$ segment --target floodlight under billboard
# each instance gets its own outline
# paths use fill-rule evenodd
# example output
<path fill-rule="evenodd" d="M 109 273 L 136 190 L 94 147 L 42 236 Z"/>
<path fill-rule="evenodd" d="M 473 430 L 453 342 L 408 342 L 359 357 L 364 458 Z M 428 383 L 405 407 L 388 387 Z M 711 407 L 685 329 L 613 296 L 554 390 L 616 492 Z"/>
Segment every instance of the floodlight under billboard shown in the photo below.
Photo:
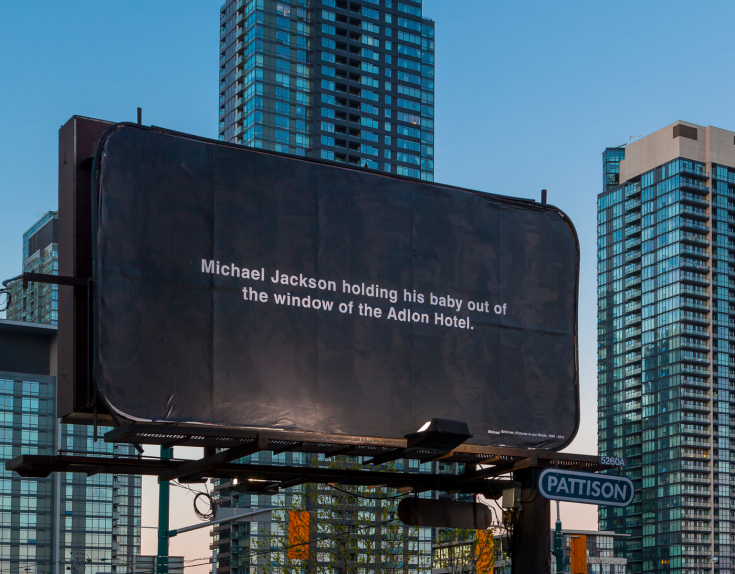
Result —
<path fill-rule="evenodd" d="M 100 396 L 117 416 L 128 420 L 190 423 L 375 437 L 404 437 L 436 418 L 466 422 L 472 435 L 467 444 L 559 449 L 571 441 L 578 426 L 577 316 L 579 248 L 574 227 L 562 211 L 547 205 L 244 148 L 123 123 L 108 130 L 98 144 L 92 173 L 93 323 L 92 373 Z"/>

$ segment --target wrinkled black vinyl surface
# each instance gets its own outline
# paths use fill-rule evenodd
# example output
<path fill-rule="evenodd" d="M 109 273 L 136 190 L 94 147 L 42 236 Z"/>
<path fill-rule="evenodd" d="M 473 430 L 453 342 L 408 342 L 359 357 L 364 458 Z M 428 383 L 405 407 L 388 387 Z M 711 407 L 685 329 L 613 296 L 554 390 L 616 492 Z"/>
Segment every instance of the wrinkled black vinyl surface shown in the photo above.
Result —
<path fill-rule="evenodd" d="M 578 245 L 572 223 L 555 208 L 486 194 L 295 159 L 122 124 L 111 130 L 101 143 L 95 165 L 97 187 L 95 275 L 95 372 L 100 393 L 112 408 L 128 419 L 261 427 L 379 437 L 403 437 L 435 416 L 467 422 L 474 436 L 468 443 L 557 449 L 572 440 L 578 425 L 578 382 L 576 328 L 578 277 Z M 265 272 L 265 282 L 202 272 L 202 260 Z M 274 272 L 336 282 L 337 292 L 271 282 Z M 398 290 L 398 301 L 343 293 L 343 281 Z M 275 294 L 315 298 L 334 304 L 332 312 L 275 304 Z M 387 318 L 391 307 L 429 316 L 429 324 Z M 429 304 L 429 293 L 463 300 L 459 312 Z M 436 325 L 435 313 L 469 319 L 471 328 Z M 244 300 L 243 287 L 267 293 L 267 303 Z M 359 316 L 359 303 L 382 309 L 381 318 Z M 404 290 L 425 294 L 426 302 L 404 302 Z M 468 311 L 469 302 L 488 302 L 489 312 Z M 339 311 L 339 304 L 352 301 L 352 313 Z M 506 304 L 506 313 L 495 314 L 494 306 Z"/>

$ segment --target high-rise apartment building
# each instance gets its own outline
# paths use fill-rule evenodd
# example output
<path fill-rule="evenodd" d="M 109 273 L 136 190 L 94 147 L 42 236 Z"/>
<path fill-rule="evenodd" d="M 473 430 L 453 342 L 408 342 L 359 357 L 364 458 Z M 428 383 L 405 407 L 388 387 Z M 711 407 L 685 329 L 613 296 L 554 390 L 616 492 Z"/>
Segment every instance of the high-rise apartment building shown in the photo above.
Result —
<path fill-rule="evenodd" d="M 434 22 L 422 16 L 422 0 L 228 0 L 221 8 L 219 136 L 221 140 L 270 150 L 354 165 L 433 182 L 434 86 Z"/>
<path fill-rule="evenodd" d="M 58 285 L 38 283 L 30 283 L 28 289 L 23 290 L 21 280 L 10 285 L 10 302 L 6 314 L 8 320 L 57 325 L 58 317 Z M 31 272 L 54 275 L 58 275 L 58 213 L 54 211 L 49 211 L 27 231 L 23 235 L 23 251 L 22 268 L 24 272 Z"/>
<path fill-rule="evenodd" d="M 625 473 L 634 481 L 637 495 L 629 508 L 600 507 L 600 528 L 632 535 L 623 544 L 632 572 L 666 572 L 674 574 L 713 572 L 729 574 L 733 571 L 732 542 L 735 517 L 735 488 L 731 487 L 731 423 L 731 400 L 735 402 L 735 132 L 678 121 L 623 148 L 607 148 L 603 157 L 605 190 L 598 196 L 598 410 L 600 454 L 627 458 Z M 608 175 L 616 172 L 607 166 L 617 161 L 619 174 L 618 186 Z"/>
<path fill-rule="evenodd" d="M 337 574 L 393 572 L 397 574 L 431 574 L 433 528 L 404 526 L 397 518 L 398 497 L 394 491 L 385 489 L 341 487 L 337 485 L 300 485 L 269 492 L 251 483 L 252 492 L 233 492 L 233 482 L 225 479 L 214 486 L 221 505 L 257 509 L 273 508 L 277 513 L 256 517 L 253 521 L 238 524 L 226 523 L 214 526 L 212 549 L 217 551 L 217 574 L 263 574 L 296 571 L 331 572 Z M 371 457 L 329 456 L 290 451 L 281 453 L 261 452 L 240 459 L 245 463 L 275 465 L 355 468 Z M 290 527 L 288 514 L 282 509 L 306 509 L 309 513 L 309 547 L 304 549 L 305 556 L 288 551 L 288 547 L 294 540 Z M 416 460 L 400 460 L 378 468 L 415 473 L 455 473 L 458 465 L 438 462 L 420 463 Z M 432 498 L 434 493 L 424 492 L 417 495 L 422 498 Z"/>
<path fill-rule="evenodd" d="M 229 0 L 220 7 L 220 140 L 258 148 L 346 164 L 428 181 L 434 181 L 434 21 L 422 16 L 422 0 Z M 285 534 L 282 523 L 264 518 L 252 523 L 215 526 L 213 548 L 218 550 L 218 572 L 224 574 L 253 573 L 281 562 L 263 552 L 254 556 L 252 549 L 264 544 L 270 535 L 280 540 Z M 231 493 L 228 481 L 216 486 L 224 505 L 249 506 L 255 508 L 289 506 L 306 493 L 303 486 L 290 487 L 279 494 Z M 416 574 L 430 569 L 432 529 L 413 529 L 406 539 L 406 548 L 393 558 L 400 561 L 399 571 Z M 325 457 L 296 452 L 261 453 L 247 457 L 246 461 L 273 464 L 335 464 Z M 360 528 L 381 518 L 373 499 L 353 497 L 353 505 L 341 511 L 343 521 L 350 512 L 361 516 Z M 418 465 L 418 461 L 400 461 L 399 466 L 409 472 L 432 472 L 433 465 Z M 330 551 L 327 547 L 317 560 L 319 569 L 329 568 Z M 318 488 L 318 500 L 329 500 L 329 487 Z M 326 532 L 332 527 L 325 521 L 316 528 Z M 362 553 L 349 563 L 353 566 L 361 562 Z"/>
<path fill-rule="evenodd" d="M 51 455 L 60 450 L 71 453 L 111 456 L 130 453 L 129 445 L 115 445 L 93 440 L 92 429 L 86 426 L 59 424 L 55 414 L 56 398 L 56 326 L 0 319 L 0 570 L 12 574 L 63 574 L 70 564 L 72 551 L 83 554 L 88 567 L 95 572 L 132 573 L 132 558 L 139 554 L 141 480 L 139 476 L 88 475 L 76 473 L 55 473 L 46 478 L 25 478 L 5 469 L 4 462 L 23 454 Z"/>
<path fill-rule="evenodd" d="M 140 524 L 141 476 L 58 474 L 45 479 L 23 478 L 5 470 L 0 468 L 4 488 L 0 506 L 9 512 L 0 525 L 0 570 L 22 574 L 29 564 L 39 563 L 38 574 L 63 574 L 66 565 L 70 564 L 72 551 L 84 553 L 94 571 L 118 573 L 132 572 L 132 558 L 140 553 Z M 93 428 L 83 425 L 61 424 L 56 417 L 55 343 L 58 306 L 58 285 L 29 282 L 27 290 L 19 279 L 10 285 L 11 298 L 6 321 L 0 321 L 0 366 L 0 464 L 21 454 L 52 454 L 59 450 L 80 454 L 134 454 L 132 446 L 108 444 L 101 440 L 94 442 Z M 23 235 L 23 271 L 54 275 L 58 275 L 57 212 L 47 213 Z M 111 430 L 101 427 L 99 433 Z"/>

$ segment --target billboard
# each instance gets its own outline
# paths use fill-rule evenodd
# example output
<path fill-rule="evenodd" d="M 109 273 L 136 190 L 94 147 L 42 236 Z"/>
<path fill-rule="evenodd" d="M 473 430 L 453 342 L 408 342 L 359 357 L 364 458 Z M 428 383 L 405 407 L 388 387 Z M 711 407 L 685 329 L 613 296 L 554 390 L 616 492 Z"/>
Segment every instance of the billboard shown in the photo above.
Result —
<path fill-rule="evenodd" d="M 110 409 L 128 420 L 207 424 L 399 439 L 436 417 L 467 422 L 473 435 L 468 444 L 559 449 L 572 440 L 578 425 L 577 315 L 579 247 L 572 223 L 559 209 L 537 203 L 269 153 L 123 123 L 109 130 L 99 143 L 93 169 L 93 253 L 94 261 L 93 364 L 97 390 Z"/>

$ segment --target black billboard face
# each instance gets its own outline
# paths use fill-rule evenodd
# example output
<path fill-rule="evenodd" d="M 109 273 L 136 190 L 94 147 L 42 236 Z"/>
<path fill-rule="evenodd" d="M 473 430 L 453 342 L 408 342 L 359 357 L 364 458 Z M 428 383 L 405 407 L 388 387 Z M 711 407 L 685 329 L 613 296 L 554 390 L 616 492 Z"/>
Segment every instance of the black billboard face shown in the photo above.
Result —
<path fill-rule="evenodd" d="M 97 189 L 95 257 L 94 359 L 98 390 L 113 411 L 131 420 L 182 422 L 378 437 L 401 438 L 435 417 L 467 422 L 474 437 L 467 443 L 557 449 L 571 441 L 578 426 L 578 380 L 576 326 L 578 286 L 578 243 L 571 222 L 555 208 L 518 200 L 296 159 L 130 126 L 111 129 L 98 148 L 95 171 Z"/>

